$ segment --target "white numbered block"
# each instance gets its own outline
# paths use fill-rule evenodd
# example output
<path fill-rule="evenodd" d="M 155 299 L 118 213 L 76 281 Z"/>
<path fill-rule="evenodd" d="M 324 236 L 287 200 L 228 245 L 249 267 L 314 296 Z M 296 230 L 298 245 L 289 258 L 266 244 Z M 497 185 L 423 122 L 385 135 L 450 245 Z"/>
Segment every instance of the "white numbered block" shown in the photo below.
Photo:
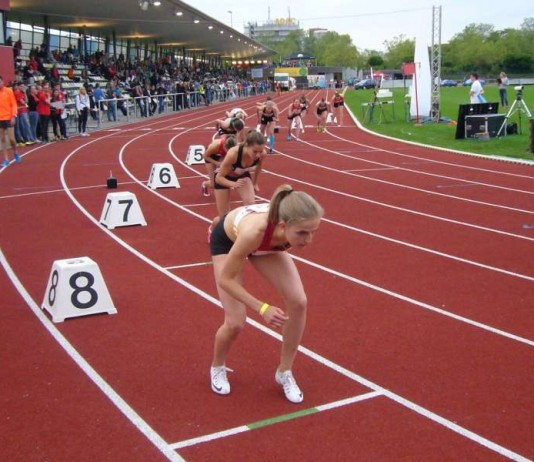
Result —
<path fill-rule="evenodd" d="M 304 128 L 302 122 L 300 118 L 295 118 L 292 120 L 291 129 L 296 129 L 298 126 L 301 130 L 302 129 Z"/>
<path fill-rule="evenodd" d="M 65 319 L 102 313 L 115 314 L 117 312 L 97 263 L 88 257 L 82 257 L 73 259 L 57 260 L 53 263 L 43 301 L 41 307 L 51 314 L 53 322 L 63 322 Z"/>
<path fill-rule="evenodd" d="M 128 192 L 117 192 L 113 193 L 108 193 L 102 212 L 100 220 L 100 223 L 104 225 L 109 229 L 113 229 L 119 227 L 139 225 L 145 226 L 147 225 L 135 194 Z"/>
<path fill-rule="evenodd" d="M 326 123 L 337 123 L 337 119 L 334 117 L 333 113 L 328 113 Z"/>
<path fill-rule="evenodd" d="M 188 165 L 205 164 L 204 154 L 205 150 L 205 147 L 201 145 L 191 145 L 188 150 L 186 160 L 186 164 Z"/>
<path fill-rule="evenodd" d="M 168 163 L 157 163 L 153 164 L 150 176 L 148 183 L 148 187 L 153 189 L 170 187 L 179 188 L 180 186 L 172 164 Z"/>

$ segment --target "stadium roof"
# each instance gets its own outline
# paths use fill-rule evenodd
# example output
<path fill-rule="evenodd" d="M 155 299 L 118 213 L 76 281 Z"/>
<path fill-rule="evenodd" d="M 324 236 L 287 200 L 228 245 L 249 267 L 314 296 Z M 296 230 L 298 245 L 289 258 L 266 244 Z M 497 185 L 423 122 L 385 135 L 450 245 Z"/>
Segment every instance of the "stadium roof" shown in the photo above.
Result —
<path fill-rule="evenodd" d="M 183 2 L 176 0 L 162 0 L 158 7 L 155 0 L 11 0 L 11 9 L 7 20 L 40 26 L 45 26 L 45 21 L 50 28 L 80 32 L 85 26 L 87 35 L 109 37 L 115 32 L 117 40 L 137 40 L 155 42 L 162 46 L 182 48 L 233 59 L 259 58 L 273 55 L 273 51 L 223 23 L 212 18 Z"/>

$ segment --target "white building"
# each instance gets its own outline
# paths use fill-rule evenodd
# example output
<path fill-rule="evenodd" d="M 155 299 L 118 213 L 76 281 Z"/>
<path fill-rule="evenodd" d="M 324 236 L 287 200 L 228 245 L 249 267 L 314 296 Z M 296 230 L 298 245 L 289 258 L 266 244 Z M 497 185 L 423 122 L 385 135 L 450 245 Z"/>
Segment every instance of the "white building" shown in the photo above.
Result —
<path fill-rule="evenodd" d="M 250 22 L 245 25 L 245 35 L 261 43 L 263 37 L 270 41 L 281 42 L 286 39 L 290 33 L 299 29 L 300 28 L 299 23 L 295 18 L 278 18 L 273 20 L 268 20 L 264 23 L 260 25 L 256 22 Z"/>

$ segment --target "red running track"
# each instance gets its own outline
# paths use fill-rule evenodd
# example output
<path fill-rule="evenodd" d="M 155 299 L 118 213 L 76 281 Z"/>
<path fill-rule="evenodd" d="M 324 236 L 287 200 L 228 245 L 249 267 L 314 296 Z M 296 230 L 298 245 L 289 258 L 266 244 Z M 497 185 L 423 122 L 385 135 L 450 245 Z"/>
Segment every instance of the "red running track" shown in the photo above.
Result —
<path fill-rule="evenodd" d="M 232 395 L 223 398 L 210 392 L 208 376 L 213 336 L 222 318 L 214 286 L 206 237 L 207 223 L 216 212 L 212 198 L 199 195 L 204 166 L 187 166 L 184 161 L 189 145 L 209 143 L 214 121 L 231 103 L 172 115 L 26 151 L 22 162 L 0 172 L 0 257 L 2 264 L 2 398 L 0 447 L 6 460 L 99 460 L 122 461 L 186 460 L 191 461 L 264 460 L 534 460 L 534 412 L 532 404 L 534 329 L 533 316 L 534 170 L 531 166 L 461 155 L 376 137 L 349 123 L 318 134 L 308 126 L 301 142 L 285 141 L 285 129 L 277 136 L 276 153 L 265 161 L 258 200 L 268 198 L 279 184 L 287 182 L 316 196 L 327 211 L 314 244 L 295 255 L 309 298 L 309 322 L 294 372 L 306 396 L 301 406 L 288 403 L 273 379 L 280 347 L 278 333 L 267 329 L 254 314 L 230 357 Z M 41 308 L 53 261 L 88 256 L 97 262 L 119 313 L 80 317 L 55 324 Z M 112 169 L 122 191 L 134 192 L 149 225 L 107 229 L 98 223 L 108 191 L 104 184 Z M 146 185 L 153 163 L 172 162 L 181 188 L 149 189 Z M 278 301 L 252 270 L 246 274 L 246 285 L 273 304 Z M 253 114 L 257 98 L 238 103 Z M 284 112 L 293 95 L 276 98 Z M 321 93 L 309 92 L 313 107 Z M 313 125 L 313 114 L 308 115 L 306 124 Z"/>

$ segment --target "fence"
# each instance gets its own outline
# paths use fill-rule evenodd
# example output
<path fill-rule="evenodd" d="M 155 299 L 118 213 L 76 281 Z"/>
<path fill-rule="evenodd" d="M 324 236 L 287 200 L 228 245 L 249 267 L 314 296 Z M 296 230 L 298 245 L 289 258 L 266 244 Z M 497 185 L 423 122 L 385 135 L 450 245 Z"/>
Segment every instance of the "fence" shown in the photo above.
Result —
<path fill-rule="evenodd" d="M 244 89 L 219 88 L 214 90 L 208 89 L 204 94 L 197 91 L 186 93 L 169 93 L 161 95 L 134 97 L 127 95 L 121 98 L 105 99 L 100 100 L 91 108 L 87 125 L 88 130 L 105 128 L 118 122 L 125 123 L 156 115 L 162 115 L 195 108 L 239 99 L 268 92 L 265 88 L 248 87 Z M 65 106 L 68 115 L 66 120 L 67 132 L 68 136 L 78 133 L 78 113 L 73 102 L 68 102 Z"/>

